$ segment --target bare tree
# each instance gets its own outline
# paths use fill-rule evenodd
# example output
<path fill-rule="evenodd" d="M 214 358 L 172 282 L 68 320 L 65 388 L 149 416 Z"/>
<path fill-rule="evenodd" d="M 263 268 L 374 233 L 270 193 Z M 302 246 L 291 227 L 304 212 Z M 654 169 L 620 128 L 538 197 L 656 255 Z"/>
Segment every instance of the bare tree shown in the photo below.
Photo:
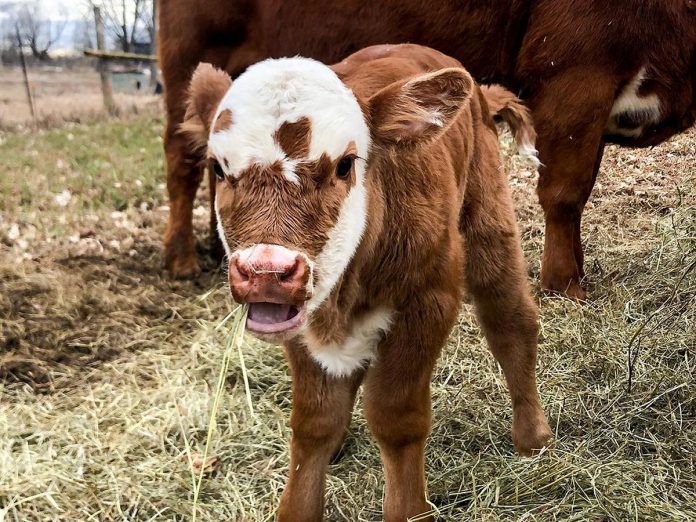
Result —
<path fill-rule="evenodd" d="M 17 62 L 18 58 L 18 45 L 16 35 L 16 22 L 14 12 L 16 8 L 15 2 L 11 2 L 0 0 L 0 59 L 3 64 L 13 64 Z"/>
<path fill-rule="evenodd" d="M 73 35 L 73 42 L 74 48 L 80 50 L 89 49 L 93 49 L 95 46 L 94 23 L 93 21 L 89 19 L 87 13 L 81 16 L 79 24 Z"/>
<path fill-rule="evenodd" d="M 109 31 L 121 50 L 125 52 L 130 52 L 134 49 L 138 32 L 142 25 L 144 17 L 147 17 L 150 10 L 148 7 L 148 0 L 103 0 L 101 3 L 107 29 Z"/>
<path fill-rule="evenodd" d="M 35 0 L 31 2 L 23 4 L 14 11 L 14 21 L 15 29 L 19 34 L 23 44 L 29 47 L 34 58 L 44 61 L 50 59 L 49 52 L 50 50 L 60 38 L 67 24 L 67 20 L 51 20 L 45 19 L 42 15 L 42 6 L 40 0 Z"/>

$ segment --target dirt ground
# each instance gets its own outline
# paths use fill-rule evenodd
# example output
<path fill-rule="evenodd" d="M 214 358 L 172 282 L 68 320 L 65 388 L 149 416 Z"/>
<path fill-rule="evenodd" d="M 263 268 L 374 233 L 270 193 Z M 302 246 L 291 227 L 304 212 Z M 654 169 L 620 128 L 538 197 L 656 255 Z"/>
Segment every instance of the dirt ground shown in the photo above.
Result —
<path fill-rule="evenodd" d="M 196 281 L 172 281 L 162 273 L 161 240 L 168 211 L 164 184 L 160 118 L 144 115 L 118 121 L 69 124 L 51 130 L 3 132 L 0 137 L 0 521 L 79 520 L 190 520 L 192 493 L 190 463 L 207 467 L 200 500 L 203 520 L 272 521 L 286 475 L 290 381 L 281 350 L 249 339 L 233 357 L 214 440 L 212 461 L 200 463 L 213 391 L 229 328 L 218 326 L 233 307 L 224 286 L 224 275 L 206 253 L 207 202 L 202 188 L 194 213 L 206 271 Z M 510 408 L 503 378 L 465 305 L 433 378 L 434 424 L 425 462 L 430 500 L 439 520 L 562 520 L 567 521 L 696 520 L 696 130 L 649 150 L 609 148 L 583 223 L 590 301 L 585 305 L 538 293 L 539 260 L 543 239 L 543 222 L 534 192 L 536 174 L 530 164 L 511 154 L 508 136 L 503 137 L 505 163 L 514 192 L 525 250 L 541 313 L 539 391 L 555 435 L 555 448 L 535 458 L 516 458 L 510 438 Z M 380 520 L 383 483 L 378 452 L 357 405 L 342 460 L 331 466 L 327 483 L 327 521 Z"/>
<path fill-rule="evenodd" d="M 53 126 L 66 122 L 89 122 L 106 116 L 104 109 L 99 76 L 93 68 L 77 68 L 73 70 L 53 67 L 36 67 L 28 69 L 29 82 L 36 108 L 36 125 L 42 127 Z M 22 73 L 19 67 L 0 67 L 0 129 L 11 129 L 33 124 Z M 159 97 L 152 95 L 146 85 L 140 92 L 136 92 L 130 85 L 126 86 L 117 74 L 113 79 L 114 87 L 114 98 L 119 110 L 122 115 L 156 111 L 160 104 Z"/>

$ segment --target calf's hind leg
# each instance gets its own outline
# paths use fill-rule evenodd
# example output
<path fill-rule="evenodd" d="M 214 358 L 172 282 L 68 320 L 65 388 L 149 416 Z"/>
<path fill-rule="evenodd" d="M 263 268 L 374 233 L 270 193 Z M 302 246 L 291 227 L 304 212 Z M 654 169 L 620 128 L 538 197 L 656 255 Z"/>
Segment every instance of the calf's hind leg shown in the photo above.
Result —
<path fill-rule="evenodd" d="M 467 289 L 473 301 L 479 322 L 491 350 L 503 370 L 512 400 L 513 412 L 512 437 L 516 450 L 523 455 L 530 455 L 545 446 L 551 437 L 551 431 L 539 401 L 536 383 L 537 326 L 537 310 L 530 294 L 522 252 L 509 190 L 501 172 L 496 169 L 486 176 L 487 186 L 478 186 L 479 177 L 470 182 L 481 196 L 472 201 L 466 202 L 462 214 L 461 230 L 464 237 L 466 251 L 465 274 Z"/>

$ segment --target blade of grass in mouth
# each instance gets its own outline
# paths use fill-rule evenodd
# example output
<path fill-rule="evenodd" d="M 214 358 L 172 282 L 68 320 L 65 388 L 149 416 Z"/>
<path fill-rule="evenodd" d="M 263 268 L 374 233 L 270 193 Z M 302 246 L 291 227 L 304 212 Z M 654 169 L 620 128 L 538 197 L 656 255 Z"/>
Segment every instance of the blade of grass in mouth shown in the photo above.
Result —
<path fill-rule="evenodd" d="M 227 315 L 215 329 L 220 329 L 228 320 L 234 317 L 234 321 L 227 337 L 226 345 L 221 363 L 212 407 L 209 421 L 205 446 L 197 481 L 194 478 L 194 492 L 192 512 L 192 521 L 197 522 L 197 507 L 199 495 L 213 434 L 216 427 L 217 412 L 224 389 L 232 351 L 236 345 L 239 353 L 248 404 L 252 415 L 254 415 L 246 369 L 243 358 L 241 347 L 248 310 L 248 306 L 244 305 L 237 308 Z"/>

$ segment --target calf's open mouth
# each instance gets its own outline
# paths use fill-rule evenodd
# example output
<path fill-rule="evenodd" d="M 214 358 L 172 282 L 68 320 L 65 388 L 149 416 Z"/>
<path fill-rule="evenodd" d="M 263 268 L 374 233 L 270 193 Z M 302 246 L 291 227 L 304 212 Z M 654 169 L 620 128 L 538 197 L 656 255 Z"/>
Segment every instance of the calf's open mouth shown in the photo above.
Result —
<path fill-rule="evenodd" d="M 304 306 L 297 306 L 289 304 L 282 304 L 266 302 L 256 302 L 254 303 L 249 303 L 246 326 L 248 330 L 255 333 L 268 334 L 283 333 L 293 329 L 302 323 L 304 315 Z"/>

